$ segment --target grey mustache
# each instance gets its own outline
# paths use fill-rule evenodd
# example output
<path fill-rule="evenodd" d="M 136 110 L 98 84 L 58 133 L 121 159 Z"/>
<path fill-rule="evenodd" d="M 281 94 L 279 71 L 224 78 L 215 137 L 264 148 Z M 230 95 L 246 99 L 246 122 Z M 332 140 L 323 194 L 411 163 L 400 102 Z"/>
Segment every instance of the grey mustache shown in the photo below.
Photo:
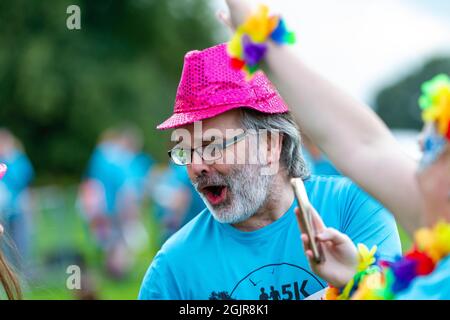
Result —
<path fill-rule="evenodd" d="M 203 188 L 207 186 L 214 185 L 224 185 L 229 186 L 229 184 L 226 178 L 225 177 L 215 176 L 208 176 L 204 175 L 206 176 L 201 176 L 195 179 L 197 180 L 193 181 L 193 185 L 197 190 L 198 191 Z"/>

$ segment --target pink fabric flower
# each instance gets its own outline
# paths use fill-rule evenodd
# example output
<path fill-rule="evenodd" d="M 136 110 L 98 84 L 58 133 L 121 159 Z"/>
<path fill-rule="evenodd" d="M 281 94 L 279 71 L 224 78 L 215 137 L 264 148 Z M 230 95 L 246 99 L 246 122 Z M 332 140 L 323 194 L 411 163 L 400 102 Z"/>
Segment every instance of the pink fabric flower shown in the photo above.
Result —
<path fill-rule="evenodd" d="M 5 174 L 7 170 L 7 166 L 5 164 L 1 163 L 0 164 L 0 179 L 2 179 Z"/>

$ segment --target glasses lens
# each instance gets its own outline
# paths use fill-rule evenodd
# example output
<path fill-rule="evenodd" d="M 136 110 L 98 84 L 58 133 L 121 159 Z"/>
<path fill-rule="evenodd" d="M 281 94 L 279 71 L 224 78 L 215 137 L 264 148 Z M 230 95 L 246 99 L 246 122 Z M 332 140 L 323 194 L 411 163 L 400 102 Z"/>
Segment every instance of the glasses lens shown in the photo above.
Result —
<path fill-rule="evenodd" d="M 209 145 L 203 148 L 203 152 L 202 156 L 203 160 L 208 161 L 212 161 L 220 159 L 222 155 L 221 150 L 222 149 L 221 145 L 215 144 L 209 144 Z"/>
<path fill-rule="evenodd" d="M 188 153 L 186 149 L 176 148 L 171 151 L 171 157 L 174 163 L 178 165 L 186 165 L 188 162 Z"/>

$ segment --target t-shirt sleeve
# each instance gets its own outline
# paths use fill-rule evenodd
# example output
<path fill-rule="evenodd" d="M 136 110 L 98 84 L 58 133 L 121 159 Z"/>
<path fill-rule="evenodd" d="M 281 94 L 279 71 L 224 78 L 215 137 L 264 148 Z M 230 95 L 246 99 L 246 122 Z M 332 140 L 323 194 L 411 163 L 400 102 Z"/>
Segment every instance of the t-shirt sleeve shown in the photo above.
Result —
<path fill-rule="evenodd" d="M 167 258 L 165 254 L 160 251 L 155 257 L 144 277 L 140 290 L 138 298 L 140 300 L 177 300 L 182 299 L 181 292 L 178 288 L 172 272 L 168 264 Z"/>
<path fill-rule="evenodd" d="M 341 189 L 340 197 L 345 197 L 345 199 L 341 198 L 343 204 L 340 211 L 340 231 L 344 232 L 352 239 L 355 244 L 362 243 L 370 248 L 376 244 L 378 248 L 378 254 L 380 259 L 392 261 L 395 257 L 401 254 L 401 244 L 396 223 L 393 215 L 378 202 L 371 197 L 352 182 L 346 179 L 344 188 Z"/>

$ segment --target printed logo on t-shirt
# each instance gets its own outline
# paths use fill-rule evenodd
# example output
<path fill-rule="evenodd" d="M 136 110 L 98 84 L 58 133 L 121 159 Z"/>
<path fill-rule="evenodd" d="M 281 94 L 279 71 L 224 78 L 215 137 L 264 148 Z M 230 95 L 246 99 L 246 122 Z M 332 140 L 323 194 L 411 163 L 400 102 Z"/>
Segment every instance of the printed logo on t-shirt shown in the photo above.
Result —
<path fill-rule="evenodd" d="M 278 264 L 269 264 L 256 269 L 247 275 L 238 282 L 230 292 L 224 291 L 212 292 L 209 297 L 210 300 L 223 300 L 240 299 L 263 300 L 302 300 L 324 287 L 321 281 L 312 273 L 304 268 L 293 264 L 284 263 Z"/>

